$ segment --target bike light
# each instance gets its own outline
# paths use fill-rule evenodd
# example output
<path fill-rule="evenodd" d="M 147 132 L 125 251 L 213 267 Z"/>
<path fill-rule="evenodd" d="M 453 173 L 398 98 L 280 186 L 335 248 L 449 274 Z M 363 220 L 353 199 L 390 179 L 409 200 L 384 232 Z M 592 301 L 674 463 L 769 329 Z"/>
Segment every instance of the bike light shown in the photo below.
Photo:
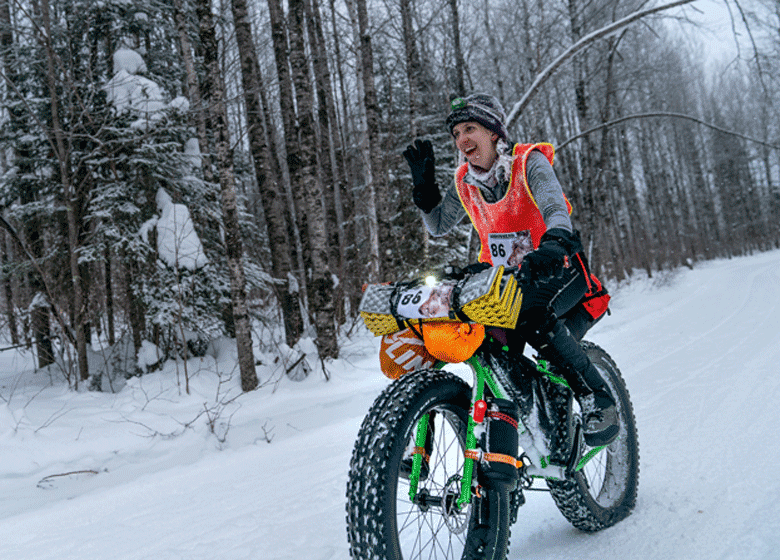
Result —
<path fill-rule="evenodd" d="M 426 277 L 425 278 L 424 283 L 425 281 L 426 286 L 433 287 L 438 283 L 437 279 L 434 275 L 430 275 Z"/>
<path fill-rule="evenodd" d="M 485 414 L 487 409 L 487 402 L 481 399 L 476 401 L 474 405 L 473 416 L 475 423 L 481 423 L 484 419 Z"/>

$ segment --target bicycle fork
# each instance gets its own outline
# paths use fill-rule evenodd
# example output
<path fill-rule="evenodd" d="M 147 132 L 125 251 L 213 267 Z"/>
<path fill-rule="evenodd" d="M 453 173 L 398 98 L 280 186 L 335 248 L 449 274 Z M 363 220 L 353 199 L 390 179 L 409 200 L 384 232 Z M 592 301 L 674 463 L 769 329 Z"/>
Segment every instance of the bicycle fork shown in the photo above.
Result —
<path fill-rule="evenodd" d="M 465 362 L 471 368 L 474 375 L 471 408 L 468 418 L 466 434 L 466 450 L 462 469 L 460 494 L 454 505 L 459 511 L 471 502 L 474 477 L 474 464 L 481 456 L 477 446 L 476 427 L 482 423 L 485 412 L 485 389 L 487 388 L 494 397 L 504 399 L 506 392 L 497 381 L 491 369 L 475 356 Z M 533 476 L 554 477 L 569 476 L 583 469 L 586 464 L 603 450 L 604 446 L 594 448 L 587 451 L 584 455 L 580 456 L 580 427 L 579 423 L 576 428 L 573 447 L 566 466 L 558 467 L 560 474 L 547 463 L 547 457 L 541 457 L 541 470 L 550 472 Z M 430 421 L 430 413 L 425 413 L 418 422 L 415 437 L 415 447 L 410 478 L 409 497 L 412 502 L 416 501 L 428 428 Z M 556 376 L 549 370 L 545 361 L 541 359 L 537 365 L 539 372 L 544 374 L 553 382 L 568 386 L 565 380 Z M 426 502 L 439 501 L 426 495 Z"/>
<path fill-rule="evenodd" d="M 467 423 L 466 438 L 466 449 L 462 473 L 460 495 L 455 504 L 458 511 L 471 502 L 471 493 L 474 477 L 474 462 L 479 459 L 475 429 L 483 420 L 486 406 L 484 399 L 486 386 L 496 398 L 505 398 L 504 391 L 495 379 L 490 368 L 484 365 L 475 355 L 465 362 L 473 371 L 475 380 L 472 395 L 472 404 Z M 415 438 L 415 447 L 410 478 L 409 499 L 415 503 L 419 483 L 424 450 L 430 418 L 430 414 L 425 412 L 418 422 Z"/>

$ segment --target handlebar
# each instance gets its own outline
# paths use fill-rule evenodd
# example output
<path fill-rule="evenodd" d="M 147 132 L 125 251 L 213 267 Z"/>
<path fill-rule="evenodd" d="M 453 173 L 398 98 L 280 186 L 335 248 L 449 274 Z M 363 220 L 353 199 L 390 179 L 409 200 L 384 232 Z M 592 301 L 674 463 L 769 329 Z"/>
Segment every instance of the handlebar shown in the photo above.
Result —
<path fill-rule="evenodd" d="M 517 267 L 480 267 L 481 271 L 475 272 L 465 269 L 442 270 L 440 277 L 430 276 L 405 282 L 367 285 L 358 309 L 368 329 L 376 335 L 389 334 L 423 322 L 448 321 L 472 322 L 490 326 L 515 328 L 522 300 L 522 294 L 516 278 Z"/>

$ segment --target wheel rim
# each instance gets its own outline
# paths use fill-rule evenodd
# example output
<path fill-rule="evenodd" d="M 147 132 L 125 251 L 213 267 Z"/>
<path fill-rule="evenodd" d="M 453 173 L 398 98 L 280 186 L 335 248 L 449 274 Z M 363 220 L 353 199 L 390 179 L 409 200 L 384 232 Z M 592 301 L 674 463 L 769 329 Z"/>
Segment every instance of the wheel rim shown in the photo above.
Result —
<path fill-rule="evenodd" d="M 464 458 L 464 444 L 465 424 L 456 413 L 444 407 L 435 407 L 433 444 L 429 464 L 430 469 L 427 479 L 419 482 L 417 504 L 409 500 L 409 481 L 399 475 L 396 490 L 396 516 L 401 556 L 406 560 L 419 559 L 461 559 L 464 550 L 471 511 L 471 504 L 466 505 L 463 510 L 458 510 L 456 503 L 461 487 L 461 476 Z"/>

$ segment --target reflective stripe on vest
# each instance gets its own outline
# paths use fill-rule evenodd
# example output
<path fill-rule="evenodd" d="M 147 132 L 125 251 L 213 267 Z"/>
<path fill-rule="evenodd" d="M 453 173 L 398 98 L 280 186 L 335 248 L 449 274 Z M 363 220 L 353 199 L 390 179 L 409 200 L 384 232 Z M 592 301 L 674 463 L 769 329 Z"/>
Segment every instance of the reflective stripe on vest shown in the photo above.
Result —
<path fill-rule="evenodd" d="M 510 233 L 530 231 L 534 248 L 538 247 L 540 240 L 546 229 L 542 215 L 535 201 L 528 185 L 526 164 L 532 150 L 539 150 L 552 165 L 554 158 L 554 149 L 552 145 L 545 143 L 536 144 L 516 144 L 513 151 L 513 160 L 511 180 L 506 195 L 494 204 L 486 202 L 478 186 L 465 183 L 464 178 L 468 170 L 468 164 L 461 165 L 456 172 L 456 184 L 459 197 L 480 238 L 481 246 L 479 261 L 493 264 L 487 237 L 492 233 Z M 569 215 L 573 209 L 564 195 Z"/>

